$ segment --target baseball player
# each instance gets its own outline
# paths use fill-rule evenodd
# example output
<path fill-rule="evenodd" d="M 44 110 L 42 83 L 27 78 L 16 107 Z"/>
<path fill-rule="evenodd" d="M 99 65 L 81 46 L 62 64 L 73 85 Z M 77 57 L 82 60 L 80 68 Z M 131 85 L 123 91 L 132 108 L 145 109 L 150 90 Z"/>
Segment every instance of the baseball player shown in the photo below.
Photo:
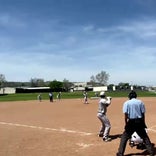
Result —
<path fill-rule="evenodd" d="M 53 102 L 53 93 L 51 91 L 49 94 L 49 98 L 50 102 Z"/>
<path fill-rule="evenodd" d="M 60 100 L 61 98 L 61 93 L 60 91 L 57 95 L 57 99 Z"/>
<path fill-rule="evenodd" d="M 42 97 L 41 93 L 40 93 L 37 98 L 39 98 L 37 99 L 41 102 L 42 101 Z"/>
<path fill-rule="evenodd" d="M 84 104 L 88 104 L 88 96 L 86 91 L 83 92 L 84 100 Z"/>
<path fill-rule="evenodd" d="M 138 132 L 134 132 L 131 136 L 131 138 L 129 140 L 129 145 L 132 147 L 136 146 L 137 149 L 145 149 L 145 145 L 142 138 L 136 133 Z M 147 131 L 147 130 L 146 129 L 146 131 Z"/>
<path fill-rule="evenodd" d="M 110 121 L 109 120 L 106 115 L 107 109 L 108 107 L 111 103 L 111 97 L 106 97 L 105 92 L 100 92 L 100 98 L 99 103 L 97 116 L 101 123 L 102 124 L 101 127 L 100 131 L 98 136 L 103 138 L 103 141 L 107 142 L 112 140 L 111 139 L 109 136 L 109 135 L 111 127 Z"/>

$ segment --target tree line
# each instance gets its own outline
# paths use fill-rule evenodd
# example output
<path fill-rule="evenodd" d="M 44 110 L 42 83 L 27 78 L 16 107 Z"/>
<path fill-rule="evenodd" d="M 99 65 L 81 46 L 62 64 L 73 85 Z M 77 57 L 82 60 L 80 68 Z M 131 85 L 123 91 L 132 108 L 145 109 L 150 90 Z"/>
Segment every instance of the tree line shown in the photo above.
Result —
<path fill-rule="evenodd" d="M 5 75 L 4 74 L 0 74 L 0 88 L 7 87 L 49 87 L 53 90 L 58 91 L 69 91 L 70 88 L 74 86 L 73 82 L 71 82 L 68 80 L 64 78 L 64 80 L 62 81 L 53 80 L 51 81 L 44 81 L 44 79 L 42 78 L 31 78 L 29 82 L 12 82 L 6 81 Z M 93 74 L 90 78 L 90 81 L 88 81 L 89 85 L 93 87 L 98 86 L 108 86 L 109 91 L 110 90 L 113 90 L 113 86 L 116 86 L 116 89 L 121 90 L 125 90 L 130 89 L 131 85 L 130 84 L 126 82 L 126 83 L 121 82 L 117 85 L 112 84 L 108 84 L 108 81 L 110 76 L 106 71 L 102 71 L 94 75 Z M 140 88 L 140 90 L 142 86 L 133 85 L 134 88 Z"/>

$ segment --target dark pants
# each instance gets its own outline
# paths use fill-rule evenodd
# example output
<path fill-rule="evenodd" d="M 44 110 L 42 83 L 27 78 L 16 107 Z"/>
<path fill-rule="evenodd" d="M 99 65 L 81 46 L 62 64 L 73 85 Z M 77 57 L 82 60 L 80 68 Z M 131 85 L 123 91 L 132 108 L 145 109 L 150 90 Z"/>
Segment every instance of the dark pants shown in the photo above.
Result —
<path fill-rule="evenodd" d="M 53 98 L 54 97 L 50 96 L 50 102 L 53 102 Z"/>
<path fill-rule="evenodd" d="M 146 127 L 146 126 L 143 120 L 141 119 L 132 119 L 134 120 L 129 120 L 126 126 L 125 125 L 125 130 L 122 135 L 120 142 L 119 148 L 118 151 L 117 156 L 123 156 L 123 155 L 125 151 L 126 146 L 128 139 L 130 139 L 132 134 L 135 132 L 142 138 L 145 144 L 146 148 L 151 155 L 152 156 L 154 156 L 154 150 L 150 140 L 147 134 L 145 129 Z"/>

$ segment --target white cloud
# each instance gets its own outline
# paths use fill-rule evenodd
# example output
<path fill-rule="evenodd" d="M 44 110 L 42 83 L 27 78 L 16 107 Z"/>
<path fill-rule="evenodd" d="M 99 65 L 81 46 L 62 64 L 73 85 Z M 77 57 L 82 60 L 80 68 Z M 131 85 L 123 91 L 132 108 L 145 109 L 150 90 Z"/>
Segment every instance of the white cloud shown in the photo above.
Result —
<path fill-rule="evenodd" d="M 38 77 L 43 78 L 46 80 L 55 79 L 62 80 L 66 78 L 72 81 L 89 81 L 91 75 L 95 75 L 102 70 L 104 70 L 110 74 L 110 82 L 114 82 L 116 83 L 120 82 L 147 83 L 155 83 L 154 79 L 156 79 L 152 73 L 154 73 L 156 64 L 156 47 L 155 43 L 156 31 L 156 20 L 152 19 L 128 20 L 116 25 L 111 26 L 90 24 L 68 25 L 60 25 L 59 20 L 50 19 L 47 21 L 35 19 L 26 20 L 19 17 L 10 16 L 7 14 L 3 14 L 0 18 L 0 26 L 5 27 L 7 31 L 3 33 L 0 37 L 0 58 L 4 58 L 0 62 L 1 72 L 5 74 L 7 79 L 11 81 L 28 81 L 32 77 Z M 20 34 L 18 30 L 13 28 L 20 28 Z M 9 31 L 13 32 L 12 34 L 6 33 Z M 151 82 L 146 82 L 147 79 Z"/>

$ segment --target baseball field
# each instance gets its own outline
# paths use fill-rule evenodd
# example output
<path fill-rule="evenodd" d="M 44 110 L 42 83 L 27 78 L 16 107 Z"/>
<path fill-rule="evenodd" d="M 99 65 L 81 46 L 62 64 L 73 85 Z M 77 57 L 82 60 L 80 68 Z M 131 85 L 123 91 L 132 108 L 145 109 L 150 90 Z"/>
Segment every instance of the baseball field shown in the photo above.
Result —
<path fill-rule="evenodd" d="M 0 156 L 115 156 L 119 145 L 120 136 L 123 131 L 124 125 L 124 117 L 122 113 L 122 108 L 123 102 L 128 98 L 113 98 L 111 104 L 108 109 L 107 115 L 109 118 L 112 126 L 110 134 L 111 134 L 112 140 L 111 142 L 103 142 L 102 139 L 97 136 L 101 124 L 96 116 L 97 112 L 98 104 L 98 99 L 89 99 L 89 104 L 83 104 L 83 99 L 63 99 L 59 101 L 55 100 L 53 103 L 48 100 L 44 100 L 40 102 L 36 100 L 30 101 L 0 102 Z M 141 97 L 140 99 L 145 103 L 146 111 L 146 121 L 148 128 L 148 134 L 153 144 L 156 144 L 156 97 Z M 129 156 L 132 155 L 140 155 L 144 156 L 149 154 L 144 150 L 139 150 L 134 147 L 133 149 L 127 144 L 125 155 Z"/>

